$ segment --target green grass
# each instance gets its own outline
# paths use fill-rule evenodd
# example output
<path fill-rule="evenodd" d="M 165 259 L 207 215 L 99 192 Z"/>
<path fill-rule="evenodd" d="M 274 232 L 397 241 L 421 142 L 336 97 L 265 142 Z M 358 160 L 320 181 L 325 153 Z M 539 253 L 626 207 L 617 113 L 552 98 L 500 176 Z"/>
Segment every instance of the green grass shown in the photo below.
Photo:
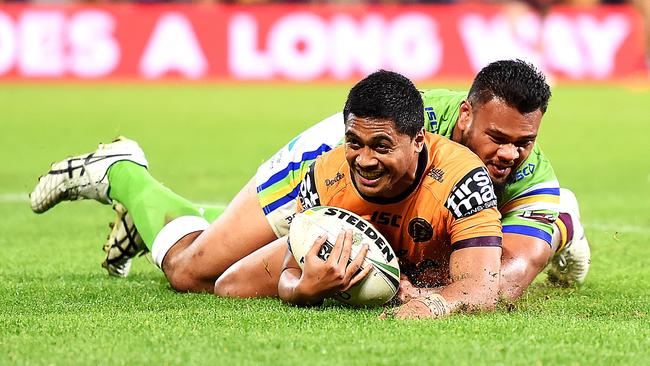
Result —
<path fill-rule="evenodd" d="M 93 150 L 96 143 L 123 134 L 138 140 L 147 152 L 153 174 L 179 193 L 197 201 L 227 202 L 252 175 L 259 163 L 305 127 L 342 108 L 347 86 L 114 85 L 3 85 L 0 89 L 0 153 L 3 165 L 0 176 L 0 364 L 25 365 L 58 364 L 229 364 L 383 364 L 387 365 L 562 364 L 599 365 L 650 363 L 650 262 L 647 249 L 650 242 L 650 159 L 648 113 L 650 93 L 614 86 L 557 86 L 539 140 L 552 161 L 562 185 L 574 189 L 580 200 L 586 230 L 592 244 L 592 269 L 585 285 L 577 290 L 547 287 L 541 277 L 517 304 L 493 313 L 455 316 L 437 321 L 382 321 L 377 318 L 381 310 L 352 310 L 331 303 L 320 309 L 296 309 L 273 299 L 240 300 L 222 299 L 204 294 L 177 294 L 170 289 L 161 272 L 143 258 L 138 259 L 128 279 L 108 278 L 101 267 L 103 243 L 113 211 L 92 202 L 65 203 L 40 216 L 31 213 L 25 196 L 51 162 L 70 154 Z"/>

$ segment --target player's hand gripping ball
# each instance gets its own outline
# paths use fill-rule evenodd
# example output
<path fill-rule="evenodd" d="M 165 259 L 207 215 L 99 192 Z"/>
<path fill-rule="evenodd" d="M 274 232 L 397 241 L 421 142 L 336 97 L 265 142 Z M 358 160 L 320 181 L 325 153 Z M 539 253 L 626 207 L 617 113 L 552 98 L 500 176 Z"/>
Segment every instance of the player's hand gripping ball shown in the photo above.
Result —
<path fill-rule="evenodd" d="M 307 210 L 296 215 L 292 221 L 289 234 L 289 248 L 300 267 L 304 269 L 305 256 L 316 240 L 321 234 L 326 233 L 327 240 L 318 253 L 318 257 L 323 260 L 327 259 L 341 230 L 351 229 L 353 234 L 353 240 L 349 264 L 362 248 L 363 244 L 367 244 L 369 249 L 360 271 L 368 266 L 372 266 L 371 272 L 361 281 L 346 291 L 337 293 L 334 298 L 339 301 L 352 306 L 379 306 L 391 300 L 397 292 L 399 286 L 400 272 L 398 260 L 393 250 L 388 242 L 371 223 L 351 212 L 340 208 L 324 206 L 319 206 Z"/>

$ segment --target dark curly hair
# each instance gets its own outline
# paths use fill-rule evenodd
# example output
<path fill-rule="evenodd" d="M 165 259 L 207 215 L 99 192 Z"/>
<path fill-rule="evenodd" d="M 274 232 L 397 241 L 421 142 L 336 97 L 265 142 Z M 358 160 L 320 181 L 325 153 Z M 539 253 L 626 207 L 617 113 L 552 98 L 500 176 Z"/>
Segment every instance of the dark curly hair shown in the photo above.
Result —
<path fill-rule="evenodd" d="M 551 96 L 551 92 L 543 74 L 531 64 L 521 60 L 502 60 L 491 63 L 482 69 L 476 76 L 468 94 L 468 99 L 473 105 L 480 106 L 495 98 L 501 99 L 509 106 L 515 108 L 522 114 L 532 112 L 538 109 L 545 113 Z"/>
<path fill-rule="evenodd" d="M 413 138 L 424 127 L 423 103 L 420 93 L 409 79 L 397 73 L 384 70 L 380 70 L 371 74 L 359 82 L 350 90 L 343 110 L 344 122 L 347 123 L 350 114 L 363 118 L 389 119 L 394 122 L 396 130 Z"/>

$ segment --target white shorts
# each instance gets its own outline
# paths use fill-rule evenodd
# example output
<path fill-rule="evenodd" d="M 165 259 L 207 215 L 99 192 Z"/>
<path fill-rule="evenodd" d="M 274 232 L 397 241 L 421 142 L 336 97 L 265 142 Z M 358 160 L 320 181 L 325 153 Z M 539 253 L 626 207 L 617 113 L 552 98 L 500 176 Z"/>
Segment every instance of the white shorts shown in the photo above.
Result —
<path fill-rule="evenodd" d="M 297 136 L 259 167 L 255 176 L 257 193 L 260 204 L 268 221 L 276 235 L 280 237 L 288 234 L 289 220 L 296 211 L 296 199 L 298 195 L 300 183 L 312 162 L 319 156 L 339 145 L 343 141 L 345 130 L 343 114 L 339 112 L 323 120 Z"/>

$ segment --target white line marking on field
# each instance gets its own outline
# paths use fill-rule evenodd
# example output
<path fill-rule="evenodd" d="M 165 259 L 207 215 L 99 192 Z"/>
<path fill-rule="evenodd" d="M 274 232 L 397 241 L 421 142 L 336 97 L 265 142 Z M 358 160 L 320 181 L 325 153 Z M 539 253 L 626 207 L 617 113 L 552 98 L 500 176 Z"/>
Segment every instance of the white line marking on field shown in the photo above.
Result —
<path fill-rule="evenodd" d="M 650 233 L 650 227 L 641 226 L 637 225 L 621 224 L 613 223 L 595 223 L 597 224 L 587 225 L 586 226 L 587 229 L 595 229 L 603 231 L 609 231 L 623 233 L 643 233 L 645 234 Z"/>
<path fill-rule="evenodd" d="M 8 193 L 0 194 L 0 203 L 9 203 L 28 202 L 29 200 L 29 194 L 24 192 L 15 192 L 13 193 Z"/>
<path fill-rule="evenodd" d="M 625 233 L 641 233 L 645 234 L 650 233 L 650 227 L 612 222 L 598 222 L 585 225 L 588 229 L 592 230 L 611 231 Z M 25 192 L 13 192 L 11 193 L 6 193 L 0 194 L 0 204 L 7 203 L 14 203 L 29 202 L 29 194 Z M 219 208 L 224 209 L 227 207 L 227 203 L 219 202 L 211 202 L 203 201 L 194 203 L 201 208 Z"/>
<path fill-rule="evenodd" d="M 195 202 L 195 205 L 204 208 L 219 208 L 224 209 L 226 208 L 228 204 L 227 203 L 213 202 Z"/>
<path fill-rule="evenodd" d="M 29 193 L 25 192 L 11 192 L 9 193 L 4 193 L 0 194 L 0 204 L 5 203 L 14 203 L 29 202 Z M 200 207 L 211 208 L 225 208 L 227 205 L 227 203 L 219 202 L 196 202 L 195 204 Z"/>

